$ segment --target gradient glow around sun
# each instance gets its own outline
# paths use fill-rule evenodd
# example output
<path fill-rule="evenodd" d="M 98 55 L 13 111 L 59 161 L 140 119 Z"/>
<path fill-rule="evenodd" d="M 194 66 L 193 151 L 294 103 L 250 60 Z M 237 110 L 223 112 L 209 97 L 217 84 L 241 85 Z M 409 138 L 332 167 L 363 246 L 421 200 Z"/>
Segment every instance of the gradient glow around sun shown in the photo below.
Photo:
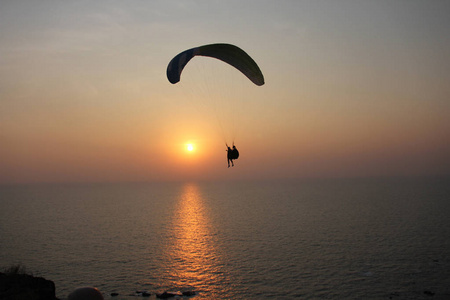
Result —
<path fill-rule="evenodd" d="M 186 150 L 190 152 L 192 152 L 194 149 L 194 145 L 190 143 L 186 144 Z"/>

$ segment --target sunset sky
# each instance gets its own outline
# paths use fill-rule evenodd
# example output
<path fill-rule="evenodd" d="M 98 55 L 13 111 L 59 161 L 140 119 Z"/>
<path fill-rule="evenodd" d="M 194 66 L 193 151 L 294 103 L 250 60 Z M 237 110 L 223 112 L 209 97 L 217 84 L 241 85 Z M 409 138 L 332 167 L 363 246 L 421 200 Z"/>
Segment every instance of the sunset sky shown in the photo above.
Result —
<path fill-rule="evenodd" d="M 310 178 L 321 177 L 450 175 L 450 0 L 363 1 L 162 1 L 18 1 L 0 1 L 0 183 L 201 180 Z M 169 84 L 166 76 L 167 63 L 177 54 L 186 49 L 210 43 L 229 43 L 239 46 L 254 58 L 264 74 L 266 85 L 259 87 L 245 84 L 232 89 L 234 102 L 224 121 L 238 116 L 236 142 L 241 155 L 234 168 L 227 169 L 225 145 L 215 117 L 201 108 L 199 98 L 208 97 L 200 87 L 182 91 L 183 86 Z M 210 104 L 216 105 L 214 95 L 209 97 Z M 193 144 L 193 151 L 187 151 L 187 144 Z M 187 70 L 181 80 L 190 78 Z M 203 81 L 192 75 L 193 81 Z"/>

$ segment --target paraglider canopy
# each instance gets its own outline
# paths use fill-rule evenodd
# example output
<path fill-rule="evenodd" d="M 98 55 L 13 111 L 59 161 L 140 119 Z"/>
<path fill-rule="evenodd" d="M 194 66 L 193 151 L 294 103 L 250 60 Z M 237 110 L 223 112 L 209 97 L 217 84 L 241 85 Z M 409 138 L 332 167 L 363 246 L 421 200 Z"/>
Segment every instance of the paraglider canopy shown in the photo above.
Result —
<path fill-rule="evenodd" d="M 223 139 L 225 143 L 235 142 L 240 127 L 240 117 L 245 115 L 248 111 L 244 107 L 249 101 L 243 101 L 252 96 L 248 92 L 265 84 L 264 76 L 255 61 L 242 49 L 234 45 L 222 43 L 204 45 L 186 50 L 181 52 L 171 59 L 167 67 L 166 74 L 170 83 L 175 84 L 179 82 L 173 89 L 185 93 L 182 97 L 190 101 L 210 122 L 214 123 L 216 131 Z M 182 72 L 185 77 L 181 79 Z M 199 58 L 193 60 L 194 56 Z"/>
<path fill-rule="evenodd" d="M 254 60 L 243 50 L 236 46 L 229 44 L 219 43 L 217 44 L 210 44 L 189 49 L 182 52 L 175 56 L 170 62 L 167 68 L 167 77 L 170 82 L 174 84 L 180 81 L 181 74 L 184 68 L 191 59 L 196 56 L 205 56 L 218 59 L 236 68 L 255 84 L 259 86 L 264 85 L 264 77 L 260 69 Z"/>

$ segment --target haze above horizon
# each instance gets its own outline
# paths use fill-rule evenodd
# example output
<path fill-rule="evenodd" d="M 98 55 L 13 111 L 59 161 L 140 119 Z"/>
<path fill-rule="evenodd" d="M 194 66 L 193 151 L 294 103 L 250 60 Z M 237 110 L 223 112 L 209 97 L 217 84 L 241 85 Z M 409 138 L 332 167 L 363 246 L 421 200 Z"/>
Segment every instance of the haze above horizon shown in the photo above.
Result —
<path fill-rule="evenodd" d="M 389 176 L 429 176 L 450 174 L 450 38 L 450 1 L 213 1 L 99 1 L 93 2 L 7 1 L 0 4 L 0 183 L 207 180 Z M 187 97 L 166 79 L 167 64 L 177 54 L 186 49 L 210 43 L 229 43 L 239 46 L 254 58 L 264 74 L 266 85 L 256 88 L 244 86 L 239 89 L 239 101 L 232 105 L 233 113 L 240 115 L 235 142 L 241 155 L 233 168 L 227 168 L 225 146 L 216 124 L 191 101 L 202 101 L 195 91 Z"/>

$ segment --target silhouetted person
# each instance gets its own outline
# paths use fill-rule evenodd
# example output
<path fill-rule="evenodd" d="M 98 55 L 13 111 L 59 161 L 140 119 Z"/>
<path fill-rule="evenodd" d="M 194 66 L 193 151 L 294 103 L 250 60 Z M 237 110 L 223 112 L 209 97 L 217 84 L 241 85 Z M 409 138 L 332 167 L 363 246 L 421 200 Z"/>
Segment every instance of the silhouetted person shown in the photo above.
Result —
<path fill-rule="evenodd" d="M 231 161 L 231 166 L 234 166 L 233 160 L 238 159 L 239 155 L 239 152 L 235 146 L 233 144 L 233 148 L 231 149 L 227 144 L 227 155 L 228 167 L 230 167 L 230 163 Z"/>

